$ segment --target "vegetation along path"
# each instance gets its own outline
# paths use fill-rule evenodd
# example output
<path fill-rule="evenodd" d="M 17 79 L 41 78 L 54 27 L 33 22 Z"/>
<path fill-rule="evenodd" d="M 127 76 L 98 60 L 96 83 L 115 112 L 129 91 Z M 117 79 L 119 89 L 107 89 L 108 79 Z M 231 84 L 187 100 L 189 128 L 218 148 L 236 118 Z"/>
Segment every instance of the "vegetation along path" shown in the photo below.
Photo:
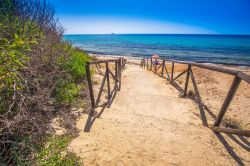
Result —
<path fill-rule="evenodd" d="M 199 110 L 192 100 L 179 97 L 178 91 L 165 80 L 157 76 L 153 73 L 141 68 L 137 65 L 132 64 L 128 64 L 122 75 L 122 86 L 121 90 L 117 95 L 111 107 L 104 110 L 100 117 L 95 119 L 90 123 L 88 115 L 83 115 L 79 120 L 77 126 L 81 131 L 78 137 L 71 142 L 69 149 L 74 152 L 83 159 L 84 164 L 89 165 L 225 165 L 250 164 L 250 156 L 248 152 L 233 141 L 224 135 L 218 135 L 214 133 L 208 128 L 203 126 L 199 114 Z M 84 127 L 91 125 L 90 132 L 84 132 Z"/>

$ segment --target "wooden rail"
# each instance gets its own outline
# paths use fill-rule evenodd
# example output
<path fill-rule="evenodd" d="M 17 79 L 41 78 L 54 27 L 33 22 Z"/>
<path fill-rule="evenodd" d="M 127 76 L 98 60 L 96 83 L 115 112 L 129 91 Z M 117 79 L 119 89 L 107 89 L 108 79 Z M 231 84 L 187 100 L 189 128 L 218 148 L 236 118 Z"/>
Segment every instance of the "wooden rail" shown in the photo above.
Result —
<path fill-rule="evenodd" d="M 115 59 L 103 60 L 87 62 L 86 66 L 87 83 L 88 81 L 89 92 L 91 103 L 91 109 L 90 114 L 93 115 L 94 113 L 95 108 L 99 107 L 99 103 L 103 92 L 104 90 L 105 82 L 107 86 L 107 107 L 110 107 L 112 101 L 117 91 L 120 91 L 121 87 L 121 78 L 122 70 L 125 68 L 126 60 L 127 59 L 121 58 L 118 59 Z M 93 65 L 98 65 L 101 64 L 105 64 L 105 71 L 104 76 L 102 80 L 101 86 L 96 99 L 95 100 L 93 88 L 93 84 L 91 76 L 90 66 Z M 115 69 L 114 74 L 111 70 L 109 66 L 109 64 L 115 64 L 114 71 Z M 115 83 L 113 88 L 111 89 L 110 79 L 114 79 Z"/>
<path fill-rule="evenodd" d="M 184 89 L 181 95 L 184 98 L 187 94 L 188 86 L 190 78 L 191 76 L 191 80 L 195 91 L 195 97 L 201 112 L 201 117 L 205 117 L 204 110 L 204 105 L 201 100 L 200 94 L 198 88 L 192 69 L 193 66 L 223 73 L 233 75 L 234 79 L 229 90 L 227 95 L 222 105 L 218 114 L 215 119 L 213 126 L 213 127 L 210 128 L 215 132 L 221 132 L 240 135 L 245 136 L 250 136 L 250 130 L 245 130 L 235 129 L 220 127 L 220 125 L 227 110 L 240 84 L 242 80 L 250 84 L 250 76 L 237 70 L 228 69 L 221 67 L 202 64 L 198 63 L 182 61 L 171 60 L 163 59 L 158 59 L 159 66 L 154 64 L 152 58 L 142 58 L 140 66 L 143 68 L 147 68 L 147 69 L 152 71 L 159 75 L 159 76 L 164 77 L 164 69 L 166 73 L 166 79 L 173 85 L 177 87 L 181 87 L 174 81 L 176 80 L 181 76 L 185 74 L 186 74 L 186 79 Z M 184 64 L 188 65 L 188 68 L 176 76 L 174 78 L 174 68 L 176 63 L 180 64 Z M 167 69 L 167 65 L 170 65 L 165 62 L 170 62 L 172 70 L 171 71 L 171 75 L 169 75 L 169 73 Z M 208 126 L 207 122 L 203 121 L 203 126 Z M 160 75 L 157 71 L 161 68 L 162 68 L 161 74 Z"/>

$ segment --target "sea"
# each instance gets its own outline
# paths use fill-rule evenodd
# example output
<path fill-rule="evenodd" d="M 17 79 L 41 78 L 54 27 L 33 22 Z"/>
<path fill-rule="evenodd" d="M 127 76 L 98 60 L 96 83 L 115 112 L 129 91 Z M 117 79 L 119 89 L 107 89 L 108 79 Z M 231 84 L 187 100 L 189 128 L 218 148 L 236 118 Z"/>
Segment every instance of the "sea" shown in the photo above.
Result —
<path fill-rule="evenodd" d="M 154 54 L 156 54 L 163 58 L 173 60 L 189 61 L 203 63 L 208 63 L 232 65 L 243 66 L 250 66 L 250 35 L 201 35 L 179 34 L 109 34 L 105 35 L 64 35 L 64 40 L 68 41 L 74 45 L 83 49 L 88 53 L 103 55 L 107 55 L 124 56 L 140 58 L 141 57 L 150 57 Z"/>

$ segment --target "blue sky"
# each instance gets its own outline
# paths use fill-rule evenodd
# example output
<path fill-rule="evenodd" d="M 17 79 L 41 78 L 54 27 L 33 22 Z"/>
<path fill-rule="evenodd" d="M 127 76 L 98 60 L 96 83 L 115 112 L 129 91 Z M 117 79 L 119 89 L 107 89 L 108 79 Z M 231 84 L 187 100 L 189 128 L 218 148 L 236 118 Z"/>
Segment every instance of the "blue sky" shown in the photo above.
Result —
<path fill-rule="evenodd" d="M 121 33 L 151 33 L 200 34 L 250 34 L 250 0 L 50 0 L 54 5 L 61 24 L 65 27 L 65 34 L 98 34 Z"/>

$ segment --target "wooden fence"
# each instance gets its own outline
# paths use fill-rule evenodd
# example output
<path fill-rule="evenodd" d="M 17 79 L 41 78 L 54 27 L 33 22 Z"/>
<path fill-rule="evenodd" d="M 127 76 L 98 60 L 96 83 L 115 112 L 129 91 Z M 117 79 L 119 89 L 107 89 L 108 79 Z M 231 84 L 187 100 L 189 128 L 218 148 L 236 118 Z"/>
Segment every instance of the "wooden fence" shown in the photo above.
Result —
<path fill-rule="evenodd" d="M 195 93 L 195 97 L 197 101 L 200 111 L 204 113 L 204 109 L 205 105 L 202 103 L 201 98 L 196 81 L 195 77 L 193 73 L 192 68 L 193 66 L 223 73 L 235 76 L 233 81 L 226 97 L 217 116 L 216 117 L 213 125 L 211 129 L 216 132 L 221 132 L 246 136 L 250 137 L 250 130 L 233 129 L 231 128 L 220 127 L 220 125 L 227 110 L 240 84 L 242 80 L 248 82 L 246 83 L 250 84 L 250 76 L 245 74 L 240 71 L 214 66 L 197 63 L 192 62 L 180 61 L 161 59 L 157 59 L 159 64 L 155 65 L 152 58 L 143 58 L 140 65 L 143 68 L 147 68 L 147 69 L 152 71 L 159 75 L 159 76 L 164 77 L 164 70 L 166 73 L 166 78 L 172 85 L 176 87 L 181 87 L 174 81 L 176 80 L 183 75 L 186 74 L 186 78 L 185 85 L 183 90 L 182 97 L 185 97 L 187 94 L 188 87 L 190 76 L 191 78 Z M 188 65 L 187 69 L 179 73 L 178 75 L 174 76 L 174 68 L 176 63 Z M 171 73 L 168 72 L 167 65 L 171 65 Z M 203 125 L 208 126 L 206 122 L 203 122 Z M 160 68 L 161 70 L 160 74 L 157 72 Z M 165 62 L 170 62 L 170 64 L 169 64 Z M 200 116 L 205 116 L 204 114 Z"/>
<path fill-rule="evenodd" d="M 105 82 L 107 86 L 107 107 L 111 107 L 110 106 L 115 96 L 116 92 L 120 90 L 121 88 L 121 78 L 122 70 L 125 68 L 126 60 L 127 59 L 121 58 L 118 59 L 102 60 L 87 62 L 86 67 L 87 82 L 88 82 L 89 91 L 91 103 L 91 109 L 90 114 L 93 115 L 94 113 L 95 108 L 99 107 L 100 106 L 99 104 L 102 94 L 104 90 Z M 101 65 L 99 64 L 104 64 L 105 66 L 105 72 L 102 81 L 101 86 L 96 99 L 95 99 L 94 95 L 92 78 L 91 77 L 91 73 L 90 66 L 93 65 Z M 110 80 L 110 79 L 114 79 L 115 85 L 114 83 L 114 87 L 111 87 Z M 114 72 L 113 74 L 112 70 L 109 65 L 112 64 L 114 65 Z"/>

